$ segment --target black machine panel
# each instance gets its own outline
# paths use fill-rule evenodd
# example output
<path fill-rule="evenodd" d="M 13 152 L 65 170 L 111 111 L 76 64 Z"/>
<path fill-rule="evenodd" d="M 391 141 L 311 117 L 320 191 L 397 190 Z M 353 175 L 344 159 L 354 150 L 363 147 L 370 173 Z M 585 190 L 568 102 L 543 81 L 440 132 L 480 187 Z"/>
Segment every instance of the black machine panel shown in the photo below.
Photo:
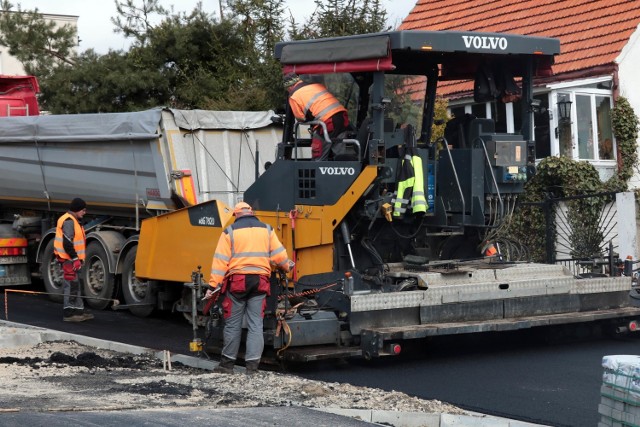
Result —
<path fill-rule="evenodd" d="M 360 174 L 362 167 L 361 163 L 357 161 L 277 161 L 244 193 L 244 200 L 257 210 L 288 211 L 296 205 L 326 206 L 335 204 L 347 191 Z"/>
<path fill-rule="evenodd" d="M 477 198 L 484 199 L 484 193 L 485 167 L 484 154 L 482 149 L 455 149 L 450 151 L 453 161 L 456 166 L 453 168 L 447 155 L 441 154 L 437 171 L 437 186 L 436 193 L 442 198 L 445 208 L 450 212 L 470 214 L 472 207 L 472 198 Z"/>

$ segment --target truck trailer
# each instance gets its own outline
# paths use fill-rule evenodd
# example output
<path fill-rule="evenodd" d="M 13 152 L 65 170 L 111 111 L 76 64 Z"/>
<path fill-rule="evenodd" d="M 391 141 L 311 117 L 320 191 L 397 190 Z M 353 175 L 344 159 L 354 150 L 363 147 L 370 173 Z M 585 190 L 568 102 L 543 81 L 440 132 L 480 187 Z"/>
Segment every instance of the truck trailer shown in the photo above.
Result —
<path fill-rule="evenodd" d="M 562 265 L 546 265 L 511 259 L 498 252 L 487 258 L 484 241 L 517 207 L 517 198 L 535 171 L 535 143 L 533 138 L 534 80 L 551 76 L 554 57 L 560 50 L 559 40 L 518 35 L 464 32 L 396 31 L 382 33 L 278 43 L 274 51 L 285 73 L 296 72 L 305 83 L 323 82 L 348 108 L 352 129 L 327 143 L 332 146 L 328 158 L 314 159 L 309 154 L 311 131 L 325 123 L 296 121 L 289 108 L 281 117 L 284 128 L 274 163 L 244 192 L 243 200 L 252 206 L 257 217 L 272 226 L 296 265 L 291 275 L 274 274 L 265 314 L 265 351 L 282 360 L 308 361 L 336 357 L 376 357 L 400 353 L 403 342 L 435 336 L 524 329 L 553 325 L 600 322 L 617 330 L 636 331 L 640 308 L 631 305 L 632 278 L 615 269 L 599 274 L 575 274 Z M 232 220 L 227 207 L 212 201 L 143 221 L 135 273 L 143 280 L 164 280 L 165 258 L 149 255 L 168 248 L 194 259 L 202 248 L 192 245 L 193 239 L 175 240 L 178 235 L 196 236 L 204 227 L 193 219 L 210 218 L 208 240 L 214 240 Z M 499 129 L 494 119 L 480 118 L 460 122 L 442 138 L 431 138 L 438 86 L 472 81 L 476 101 L 518 106 L 522 125 L 516 134 Z M 185 293 L 176 308 L 192 315 L 194 324 L 204 325 L 201 338 L 194 334 L 193 351 L 221 349 L 224 323 L 217 306 L 201 301 L 211 264 L 192 264 L 192 295 Z M 429 205 L 425 213 L 410 202 L 414 195 L 401 191 L 399 183 L 411 177 L 415 192 L 423 190 Z"/>
<path fill-rule="evenodd" d="M 270 120 L 274 112 L 217 112 L 197 110 L 154 109 L 148 111 L 125 113 L 31 116 L 25 117 L 3 117 L 0 121 L 0 170 L 4 171 L 0 189 L 0 285 L 24 285 L 30 283 L 32 276 L 41 276 L 47 293 L 55 300 L 61 300 L 61 269 L 53 254 L 53 240 L 57 218 L 66 211 L 71 200 L 78 196 L 89 204 L 84 226 L 87 236 L 86 260 L 81 276 L 88 304 L 97 310 L 109 306 L 121 293 L 127 307 L 137 315 L 147 315 L 156 308 L 170 309 L 181 290 L 173 284 L 136 281 L 134 265 L 141 223 L 145 219 L 214 199 L 232 205 L 264 169 L 260 164 L 275 159 L 276 146 L 281 138 L 281 127 Z M 167 267 L 180 269 L 181 258 L 178 253 Z M 182 281 L 191 279 L 188 274 Z"/>

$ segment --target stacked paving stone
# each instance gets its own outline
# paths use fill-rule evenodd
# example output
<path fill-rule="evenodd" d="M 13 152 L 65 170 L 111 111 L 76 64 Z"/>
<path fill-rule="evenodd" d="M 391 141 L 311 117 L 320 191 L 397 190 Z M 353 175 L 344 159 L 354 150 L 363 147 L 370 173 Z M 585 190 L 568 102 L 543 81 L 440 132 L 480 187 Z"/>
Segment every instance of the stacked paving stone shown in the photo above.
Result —
<path fill-rule="evenodd" d="M 601 402 L 598 408 L 601 419 L 597 427 L 640 427 L 640 356 L 634 355 L 615 355 L 611 356 L 603 356 L 602 365 L 604 369 L 603 382 L 601 389 Z"/>

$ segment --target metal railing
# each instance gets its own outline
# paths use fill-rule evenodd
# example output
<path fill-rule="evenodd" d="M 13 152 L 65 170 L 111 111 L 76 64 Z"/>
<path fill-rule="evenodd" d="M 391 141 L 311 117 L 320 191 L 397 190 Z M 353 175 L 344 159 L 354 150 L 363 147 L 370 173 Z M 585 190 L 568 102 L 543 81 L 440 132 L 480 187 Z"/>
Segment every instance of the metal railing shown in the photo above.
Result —
<path fill-rule="evenodd" d="M 562 197 L 558 198 L 548 197 L 542 202 L 522 203 L 522 206 L 541 209 L 545 220 L 545 248 L 546 262 L 551 264 L 558 263 L 565 264 L 573 271 L 596 270 L 595 263 L 602 267 L 612 264 L 604 259 L 611 259 L 618 247 L 616 243 L 618 239 L 617 230 L 617 217 L 615 207 L 615 193 L 608 192 L 576 196 Z M 598 213 L 594 216 L 594 206 Z"/>

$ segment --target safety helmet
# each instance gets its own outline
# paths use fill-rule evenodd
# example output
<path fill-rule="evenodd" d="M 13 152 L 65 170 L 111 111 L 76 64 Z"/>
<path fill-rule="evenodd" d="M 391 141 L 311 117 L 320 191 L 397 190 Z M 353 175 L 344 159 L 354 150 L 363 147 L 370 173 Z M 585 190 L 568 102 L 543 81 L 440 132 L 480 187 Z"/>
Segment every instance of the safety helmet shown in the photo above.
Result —
<path fill-rule="evenodd" d="M 253 215 L 253 211 L 250 205 L 244 202 L 240 202 L 235 205 L 233 212 L 233 215 L 238 218 L 239 217 L 249 215 Z"/>
<path fill-rule="evenodd" d="M 285 89 L 287 89 L 295 84 L 300 81 L 300 77 L 295 73 L 291 72 L 286 74 L 283 78 L 283 82 Z"/>

